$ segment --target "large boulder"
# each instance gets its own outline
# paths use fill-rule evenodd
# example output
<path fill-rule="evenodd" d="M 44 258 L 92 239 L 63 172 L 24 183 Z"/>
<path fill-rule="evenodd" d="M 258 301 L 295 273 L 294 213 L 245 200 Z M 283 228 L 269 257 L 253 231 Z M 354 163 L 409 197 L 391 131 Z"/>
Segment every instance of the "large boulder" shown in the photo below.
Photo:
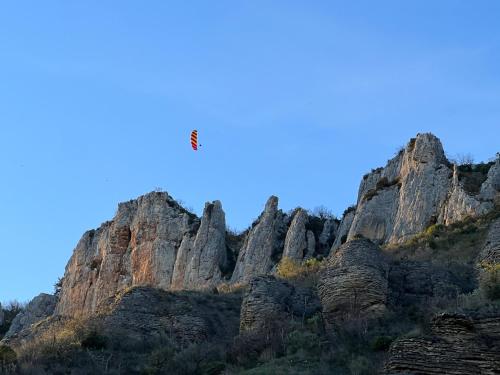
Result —
<path fill-rule="evenodd" d="M 323 309 L 323 313 L 326 323 L 331 326 L 343 321 L 360 318 L 376 318 L 385 312 L 388 292 L 388 273 L 389 267 L 387 262 L 377 245 L 366 239 L 358 239 L 346 243 L 328 258 L 326 266 L 320 276 L 318 286 L 319 295 Z"/>
<path fill-rule="evenodd" d="M 309 318 L 317 312 L 321 311 L 321 306 L 318 298 L 310 289 L 304 288 L 296 287 L 285 281 L 277 279 L 272 276 L 262 276 L 254 278 L 250 281 L 242 303 L 240 323 L 240 331 L 244 331 L 265 329 L 266 325 L 271 322 L 276 320 L 303 319 Z"/>
<path fill-rule="evenodd" d="M 478 319 L 456 314 L 440 314 L 432 320 L 430 336 L 413 338 L 406 338 L 400 339 L 393 343 L 390 349 L 389 358 L 385 367 L 385 374 L 443 374 L 466 375 L 480 375 L 500 373 L 500 333 L 498 329 L 500 325 L 500 317 L 491 317 Z"/>

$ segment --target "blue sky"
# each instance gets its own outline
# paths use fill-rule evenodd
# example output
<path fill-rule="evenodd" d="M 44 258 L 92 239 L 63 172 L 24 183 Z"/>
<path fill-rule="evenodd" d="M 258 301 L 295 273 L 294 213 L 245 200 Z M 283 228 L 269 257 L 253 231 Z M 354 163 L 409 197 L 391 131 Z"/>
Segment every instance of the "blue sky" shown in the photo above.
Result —
<path fill-rule="evenodd" d="M 417 132 L 431 131 L 441 138 L 449 155 L 471 152 L 477 161 L 490 159 L 499 149 L 500 104 L 500 1 L 487 1 L 169 1 L 86 1 L 82 2 L 44 1 L 3 2 L 0 6 L 0 165 L 2 173 L 0 188 L 0 301 L 27 300 L 41 292 L 50 292 L 83 232 L 113 217 L 117 204 L 160 187 L 200 214 L 205 201 L 221 199 L 229 226 L 242 230 L 258 216 L 269 195 L 279 195 L 281 208 L 326 206 L 338 214 L 355 201 L 360 177 L 372 168 L 382 165 Z M 189 132 L 195 128 L 200 132 L 201 151 L 196 153 L 189 148 Z"/>

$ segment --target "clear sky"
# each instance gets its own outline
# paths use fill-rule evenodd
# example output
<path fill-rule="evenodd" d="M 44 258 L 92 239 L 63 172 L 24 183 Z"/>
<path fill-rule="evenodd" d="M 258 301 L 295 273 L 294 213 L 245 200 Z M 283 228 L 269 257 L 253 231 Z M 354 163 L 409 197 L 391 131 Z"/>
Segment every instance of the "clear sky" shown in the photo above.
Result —
<path fill-rule="evenodd" d="M 3 1 L 0 6 L 0 241 L 0 301 L 27 300 L 41 292 L 51 292 L 82 233 L 113 217 L 118 203 L 161 187 L 200 215 L 205 201 L 221 199 L 229 226 L 242 230 L 258 216 L 270 194 L 279 195 L 281 208 L 326 206 L 338 214 L 355 201 L 360 177 L 372 168 L 382 165 L 416 133 L 431 131 L 441 138 L 449 155 L 471 152 L 477 161 L 490 159 L 499 149 L 500 111 L 500 1 L 461 1 L 457 0 L 375 1 L 49 1 Z M 203 149 L 194 153 L 189 147 L 189 132 L 197 128 Z"/>

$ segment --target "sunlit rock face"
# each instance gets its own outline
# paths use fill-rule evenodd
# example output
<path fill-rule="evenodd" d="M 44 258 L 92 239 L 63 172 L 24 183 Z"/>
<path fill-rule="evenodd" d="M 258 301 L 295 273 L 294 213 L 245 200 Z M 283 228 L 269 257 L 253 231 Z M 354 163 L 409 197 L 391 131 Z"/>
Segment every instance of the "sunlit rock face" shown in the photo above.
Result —
<path fill-rule="evenodd" d="M 364 176 L 360 185 L 355 213 L 350 212 L 343 220 L 339 234 L 346 231 L 345 227 L 349 226 L 347 240 L 351 240 L 360 235 L 381 244 L 403 242 L 426 229 L 430 225 L 438 223 L 449 224 L 463 219 L 468 216 L 475 217 L 489 212 L 498 198 L 500 186 L 499 179 L 500 162 L 498 159 L 489 170 L 488 175 L 477 193 L 466 192 L 456 167 L 452 165 L 445 156 L 442 145 L 438 138 L 431 134 L 419 134 L 413 139 L 383 168 L 379 168 Z M 333 249 L 338 248 L 341 235 L 334 244 Z"/>
<path fill-rule="evenodd" d="M 221 267 L 225 262 L 226 249 L 224 244 L 225 232 L 224 214 L 219 201 L 207 204 L 201 220 L 178 205 L 168 194 L 154 192 L 119 205 L 117 213 L 112 221 L 104 223 L 99 229 L 85 233 L 76 248 L 67 266 L 63 281 L 60 299 L 56 311 L 60 315 L 86 314 L 94 312 L 119 290 L 138 285 L 159 287 L 164 289 L 179 288 L 205 289 L 219 282 L 221 277 Z"/>

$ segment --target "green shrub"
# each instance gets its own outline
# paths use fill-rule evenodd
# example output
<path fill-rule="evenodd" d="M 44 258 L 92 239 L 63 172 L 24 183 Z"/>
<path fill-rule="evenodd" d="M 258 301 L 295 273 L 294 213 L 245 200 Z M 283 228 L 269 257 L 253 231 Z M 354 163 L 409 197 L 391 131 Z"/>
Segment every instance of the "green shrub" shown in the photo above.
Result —
<path fill-rule="evenodd" d="M 97 331 L 93 330 L 81 341 L 81 346 L 86 349 L 95 350 L 101 350 L 106 348 L 108 343 L 108 342 L 107 338 L 97 333 Z"/>
<path fill-rule="evenodd" d="M 299 330 L 295 330 L 290 333 L 287 337 L 286 344 L 286 348 L 287 354 L 295 354 L 300 350 L 304 351 L 310 355 L 315 356 L 319 354 L 320 340 L 319 336 L 311 332 L 307 331 Z"/>
<path fill-rule="evenodd" d="M 5 365 L 15 363 L 17 359 L 17 356 L 15 352 L 8 346 L 4 345 L 0 345 L 0 363 Z"/>
<path fill-rule="evenodd" d="M 483 272 L 480 278 L 480 287 L 483 292 L 488 299 L 494 301 L 500 299 L 500 263 L 496 263 L 482 262 L 480 266 L 482 267 Z"/>
<path fill-rule="evenodd" d="M 357 356 L 350 361 L 348 367 L 352 375 L 368 375 L 373 374 L 373 365 L 371 361 L 367 358 L 364 356 Z"/>
<path fill-rule="evenodd" d="M 371 349 L 374 351 L 384 351 L 388 350 L 393 340 L 394 339 L 388 336 L 377 336 L 371 343 Z"/>

